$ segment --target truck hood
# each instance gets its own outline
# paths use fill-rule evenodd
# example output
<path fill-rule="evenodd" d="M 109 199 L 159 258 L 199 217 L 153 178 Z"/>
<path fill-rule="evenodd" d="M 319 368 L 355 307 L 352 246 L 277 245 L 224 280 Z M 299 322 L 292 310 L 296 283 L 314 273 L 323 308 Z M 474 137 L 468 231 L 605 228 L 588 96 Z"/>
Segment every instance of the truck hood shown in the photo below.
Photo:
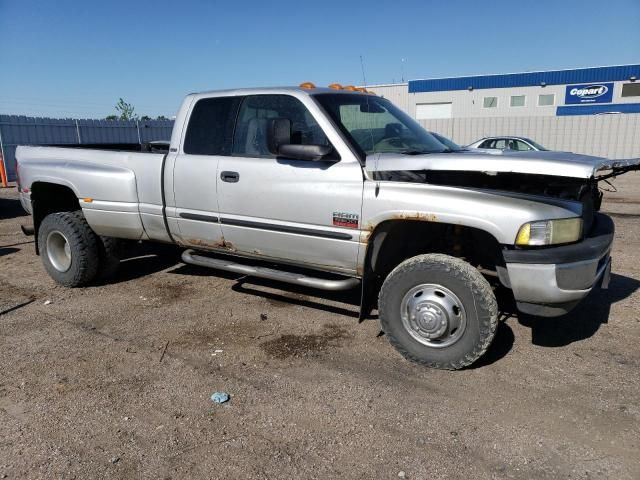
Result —
<path fill-rule="evenodd" d="M 374 154 L 366 157 L 366 170 L 371 172 L 396 171 L 422 171 L 427 170 L 448 171 L 483 172 L 488 174 L 503 173 L 518 173 L 589 179 L 600 174 L 608 176 L 633 170 L 640 170 L 640 158 L 621 160 L 611 160 L 599 157 L 576 154 L 568 152 L 544 151 L 509 153 L 497 155 L 467 151 L 460 152 L 411 155 L 392 153 Z"/>

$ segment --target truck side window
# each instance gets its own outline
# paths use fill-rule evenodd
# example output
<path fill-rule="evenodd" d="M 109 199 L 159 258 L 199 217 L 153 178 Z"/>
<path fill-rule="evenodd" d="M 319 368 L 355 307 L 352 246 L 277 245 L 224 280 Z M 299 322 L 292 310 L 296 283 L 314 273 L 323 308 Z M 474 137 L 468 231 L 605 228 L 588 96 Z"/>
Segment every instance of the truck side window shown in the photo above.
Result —
<path fill-rule="evenodd" d="M 242 103 L 238 116 L 233 143 L 233 155 L 237 156 L 260 157 L 274 158 L 275 156 L 268 149 L 267 135 L 268 121 L 273 118 L 285 118 L 291 121 L 291 144 L 298 144 L 329 145 L 329 141 L 320 127 L 303 104 L 297 98 L 287 95 L 256 95 L 246 97 Z"/>
<path fill-rule="evenodd" d="M 192 111 L 189 121 L 184 144 L 184 152 L 188 154 L 207 155 L 223 155 L 227 156 L 231 154 L 231 148 L 234 122 L 241 97 L 228 96 L 202 99 L 197 102 Z"/>

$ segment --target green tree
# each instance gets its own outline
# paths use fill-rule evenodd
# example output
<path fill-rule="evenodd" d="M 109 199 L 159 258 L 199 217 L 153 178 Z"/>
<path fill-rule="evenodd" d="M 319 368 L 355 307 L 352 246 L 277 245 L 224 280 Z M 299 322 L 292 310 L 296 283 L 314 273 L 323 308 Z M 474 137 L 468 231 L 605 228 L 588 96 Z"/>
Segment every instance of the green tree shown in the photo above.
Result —
<path fill-rule="evenodd" d="M 116 115 L 109 115 L 104 119 L 106 120 L 113 121 L 118 120 L 118 116 Z"/>
<path fill-rule="evenodd" d="M 164 115 L 160 115 L 155 119 L 158 120 L 167 120 L 167 119 Z"/>
<path fill-rule="evenodd" d="M 140 117 L 140 120 L 143 121 L 149 121 L 152 119 L 149 116 L 145 115 L 144 115 Z"/>
<path fill-rule="evenodd" d="M 115 108 L 119 115 L 119 120 L 137 120 L 137 115 L 135 114 L 135 110 L 132 104 L 126 102 L 120 97 L 119 100 L 115 107 Z"/>

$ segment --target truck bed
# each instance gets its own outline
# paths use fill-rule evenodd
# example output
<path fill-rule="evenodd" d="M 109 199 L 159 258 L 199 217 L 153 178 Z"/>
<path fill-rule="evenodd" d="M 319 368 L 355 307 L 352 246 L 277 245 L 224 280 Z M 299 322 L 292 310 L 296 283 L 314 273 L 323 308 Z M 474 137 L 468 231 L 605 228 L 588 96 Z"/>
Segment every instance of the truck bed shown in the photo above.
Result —
<path fill-rule="evenodd" d="M 101 235 L 132 239 L 169 240 L 163 219 L 162 170 L 165 154 L 116 150 L 104 150 L 80 148 L 19 146 L 15 154 L 18 162 L 20 185 L 31 185 L 32 190 L 38 189 L 38 182 L 49 182 L 65 186 L 72 190 L 77 198 L 88 222 L 95 232 Z M 24 207 L 30 209 L 28 198 L 23 198 L 31 192 L 22 190 Z"/>

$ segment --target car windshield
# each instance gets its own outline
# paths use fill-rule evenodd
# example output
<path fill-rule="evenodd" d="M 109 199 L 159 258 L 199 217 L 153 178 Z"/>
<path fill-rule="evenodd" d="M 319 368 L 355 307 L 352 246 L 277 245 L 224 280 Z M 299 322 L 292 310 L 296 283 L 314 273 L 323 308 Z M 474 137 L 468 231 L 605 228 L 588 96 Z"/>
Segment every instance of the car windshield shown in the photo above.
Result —
<path fill-rule="evenodd" d="M 374 153 L 397 153 L 410 155 L 421 154 L 450 152 L 450 148 L 439 141 L 409 116 L 386 99 L 372 95 L 337 93 L 315 94 L 316 99 L 360 153 L 367 155 Z"/>
<path fill-rule="evenodd" d="M 536 149 L 540 151 L 548 151 L 548 149 L 547 149 L 538 143 L 530 139 L 526 138 L 523 139 L 525 140 Z"/>
<path fill-rule="evenodd" d="M 451 140 L 435 132 L 430 132 L 438 141 L 447 147 L 452 151 L 460 151 L 464 150 L 463 148 Z"/>

